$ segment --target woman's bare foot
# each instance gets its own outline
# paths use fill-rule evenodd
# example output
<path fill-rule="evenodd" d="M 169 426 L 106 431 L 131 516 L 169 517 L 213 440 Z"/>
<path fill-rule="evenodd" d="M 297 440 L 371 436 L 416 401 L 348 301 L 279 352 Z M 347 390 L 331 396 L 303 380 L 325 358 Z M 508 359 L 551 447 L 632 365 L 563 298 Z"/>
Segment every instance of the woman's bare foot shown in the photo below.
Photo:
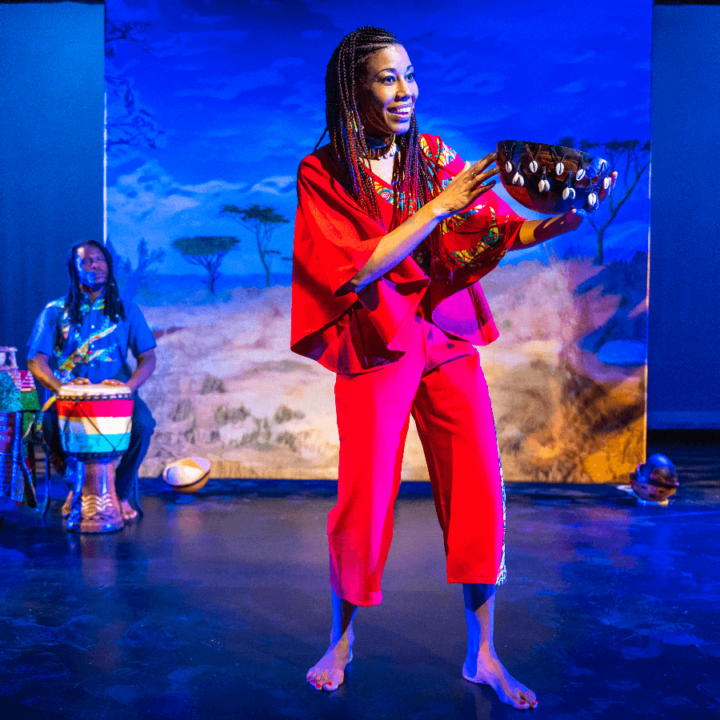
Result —
<path fill-rule="evenodd" d="M 521 710 L 535 709 L 538 703 L 534 692 L 516 680 L 509 674 L 493 651 L 481 648 L 477 654 L 467 656 L 462 670 L 463 677 L 468 681 L 480 684 L 486 684 L 493 688 L 501 701 Z"/>
<path fill-rule="evenodd" d="M 344 680 L 346 667 L 352 660 L 352 649 L 354 641 L 353 620 L 357 610 L 357 606 L 350 602 L 339 597 L 333 588 L 331 592 L 333 625 L 330 637 L 330 647 L 317 664 L 309 670 L 306 676 L 307 681 L 318 690 L 335 691 Z"/>
<path fill-rule="evenodd" d="M 335 691 L 344 680 L 345 668 L 352 660 L 352 640 L 345 636 L 331 646 L 317 664 L 309 670 L 306 676 L 307 681 L 318 690 Z"/>

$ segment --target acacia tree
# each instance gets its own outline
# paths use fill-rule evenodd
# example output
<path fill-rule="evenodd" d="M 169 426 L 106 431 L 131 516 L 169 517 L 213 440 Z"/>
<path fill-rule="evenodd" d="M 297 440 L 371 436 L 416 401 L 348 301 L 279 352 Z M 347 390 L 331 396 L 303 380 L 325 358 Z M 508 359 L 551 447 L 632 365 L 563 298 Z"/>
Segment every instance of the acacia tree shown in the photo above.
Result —
<path fill-rule="evenodd" d="M 201 266 L 207 270 L 208 274 L 207 284 L 211 293 L 215 294 L 215 284 L 220 276 L 219 268 L 226 255 L 240 243 L 236 237 L 220 236 L 198 236 L 190 238 L 180 238 L 171 243 L 180 252 L 188 263 Z"/>
<path fill-rule="evenodd" d="M 161 249 L 150 250 L 145 238 L 141 238 L 137 252 L 138 259 L 137 266 L 133 266 L 132 261 L 119 255 L 111 240 L 107 240 L 107 246 L 113 256 L 116 277 L 125 296 L 132 299 L 140 288 L 146 284 L 149 278 L 155 271 L 152 266 L 162 262 L 165 256 L 165 250 Z"/>
<path fill-rule="evenodd" d="M 149 23 L 128 21 L 120 22 L 106 16 L 105 27 L 105 44 L 106 68 L 105 79 L 108 107 L 106 126 L 107 137 L 106 142 L 107 149 L 116 146 L 145 146 L 155 148 L 157 139 L 164 134 L 159 129 L 151 113 L 137 104 L 130 80 L 121 75 L 113 63 L 119 43 L 134 43 L 147 52 L 150 47 L 143 33 L 149 28 Z"/>
<path fill-rule="evenodd" d="M 612 169 L 619 174 L 615 187 L 598 209 L 588 215 L 588 221 L 596 233 L 596 246 L 595 265 L 602 265 L 604 261 L 604 236 L 607 229 L 614 220 L 620 210 L 637 186 L 642 176 L 650 163 L 650 140 L 643 144 L 637 139 L 618 141 L 616 140 L 604 143 L 590 142 L 586 140 L 580 141 L 580 149 L 584 152 L 590 152 L 596 148 L 609 163 Z M 560 144 L 567 147 L 573 147 L 574 140 L 570 138 L 562 138 Z"/>
<path fill-rule="evenodd" d="M 281 255 L 280 251 L 271 247 L 272 236 L 275 230 L 281 225 L 290 222 L 275 211 L 274 207 L 254 205 L 244 208 L 239 208 L 234 205 L 223 205 L 220 213 L 228 213 L 248 231 L 253 234 L 256 240 L 259 257 L 266 274 L 266 287 L 270 286 L 272 255 Z"/>

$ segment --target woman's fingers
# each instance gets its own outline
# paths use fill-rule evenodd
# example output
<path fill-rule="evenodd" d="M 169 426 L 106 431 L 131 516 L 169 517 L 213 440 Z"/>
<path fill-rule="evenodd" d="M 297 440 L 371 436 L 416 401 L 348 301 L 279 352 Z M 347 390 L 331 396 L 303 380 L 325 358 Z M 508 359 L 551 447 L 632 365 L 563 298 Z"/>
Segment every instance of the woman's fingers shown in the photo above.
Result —
<path fill-rule="evenodd" d="M 484 158 L 478 161 L 471 166 L 470 171 L 474 188 L 475 189 L 486 183 L 489 179 L 498 174 L 501 169 L 497 166 L 489 170 L 485 169 L 495 161 L 497 156 L 496 153 L 491 153 Z"/>
<path fill-rule="evenodd" d="M 500 172 L 500 168 L 496 167 L 492 169 L 481 173 L 475 173 L 474 178 L 476 183 L 481 184 L 485 182 Z"/>
<path fill-rule="evenodd" d="M 609 177 L 610 181 L 610 184 L 608 188 L 602 187 L 600 189 L 599 196 L 599 200 L 602 202 L 607 196 L 611 192 L 615 185 L 617 180 L 618 174 L 617 172 L 612 172 Z"/>
<path fill-rule="evenodd" d="M 472 165 L 472 171 L 477 175 L 485 170 L 489 166 L 497 160 L 497 153 L 494 152 L 487 155 Z"/>
<path fill-rule="evenodd" d="M 482 184 L 475 188 L 473 192 L 473 200 L 480 196 L 491 189 L 496 184 L 495 180 L 485 184 Z"/>
<path fill-rule="evenodd" d="M 469 179 L 473 185 L 479 185 L 498 173 L 500 168 L 496 167 L 486 171 L 486 168 L 496 160 L 496 153 L 491 153 L 484 158 L 472 164 L 466 161 L 462 172 L 457 175 L 453 180 L 465 179 Z"/>
<path fill-rule="evenodd" d="M 484 185 L 479 185 L 470 192 L 469 195 L 470 200 L 465 207 L 474 203 L 478 198 L 489 190 L 492 190 L 495 184 L 495 180 L 492 180 Z"/>
<path fill-rule="evenodd" d="M 489 190 L 495 185 L 495 181 L 487 182 L 493 177 L 499 173 L 499 168 L 485 169 L 496 160 L 496 153 L 492 153 L 473 164 L 465 162 L 463 171 L 454 177 L 440 195 L 444 197 L 443 204 L 451 215 L 460 211 L 471 204 L 475 199 Z"/>

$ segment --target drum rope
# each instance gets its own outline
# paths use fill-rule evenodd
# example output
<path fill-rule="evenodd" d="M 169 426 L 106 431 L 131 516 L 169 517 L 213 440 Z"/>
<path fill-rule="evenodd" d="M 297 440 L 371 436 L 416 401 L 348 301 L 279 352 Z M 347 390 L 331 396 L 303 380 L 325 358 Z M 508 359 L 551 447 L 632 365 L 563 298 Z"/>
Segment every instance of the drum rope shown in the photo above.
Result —
<path fill-rule="evenodd" d="M 82 414 L 90 423 L 97 433 L 105 439 L 111 447 L 113 452 L 119 452 L 119 445 L 115 446 L 109 439 L 100 429 L 95 422 L 94 417 L 89 416 L 83 408 L 80 400 L 76 400 L 72 412 L 73 412 L 78 408 Z M 66 432 L 70 421 L 68 417 L 63 430 L 66 436 L 71 433 Z M 129 417 L 125 435 L 130 431 L 131 421 Z"/>

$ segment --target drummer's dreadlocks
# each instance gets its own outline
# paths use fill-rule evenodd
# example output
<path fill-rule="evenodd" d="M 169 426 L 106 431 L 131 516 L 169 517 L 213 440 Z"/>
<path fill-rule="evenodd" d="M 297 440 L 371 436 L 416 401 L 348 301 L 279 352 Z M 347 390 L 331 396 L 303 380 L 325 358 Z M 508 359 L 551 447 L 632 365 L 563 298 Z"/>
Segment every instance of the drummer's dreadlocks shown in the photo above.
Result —
<path fill-rule="evenodd" d="M 396 37 L 387 31 L 373 27 L 362 27 L 346 36 L 335 50 L 327 67 L 326 78 L 326 128 L 343 174 L 343 183 L 357 202 L 371 217 L 382 222 L 372 179 L 361 158 L 368 156 L 366 137 L 356 99 L 356 88 L 364 70 L 364 60 L 375 51 L 399 43 Z M 404 193 L 405 203 L 395 203 L 393 225 L 397 225 L 431 199 L 436 183 L 427 159 L 420 149 L 417 123 L 413 113 L 409 132 L 395 138 L 399 148 L 399 162 L 395 163 L 393 182 L 399 193 Z"/>
<path fill-rule="evenodd" d="M 119 318 L 125 319 L 125 310 L 114 275 L 112 255 L 104 245 L 94 240 L 84 240 L 73 245 L 69 252 L 68 259 L 68 269 L 70 282 L 64 305 L 68 311 L 69 317 L 72 324 L 81 324 L 83 317 L 81 311 L 84 301 L 80 285 L 80 281 L 75 261 L 77 252 L 82 247 L 92 246 L 97 248 L 103 253 L 107 266 L 107 280 L 105 288 L 104 307 L 104 312 L 113 322 L 117 322 Z"/>

